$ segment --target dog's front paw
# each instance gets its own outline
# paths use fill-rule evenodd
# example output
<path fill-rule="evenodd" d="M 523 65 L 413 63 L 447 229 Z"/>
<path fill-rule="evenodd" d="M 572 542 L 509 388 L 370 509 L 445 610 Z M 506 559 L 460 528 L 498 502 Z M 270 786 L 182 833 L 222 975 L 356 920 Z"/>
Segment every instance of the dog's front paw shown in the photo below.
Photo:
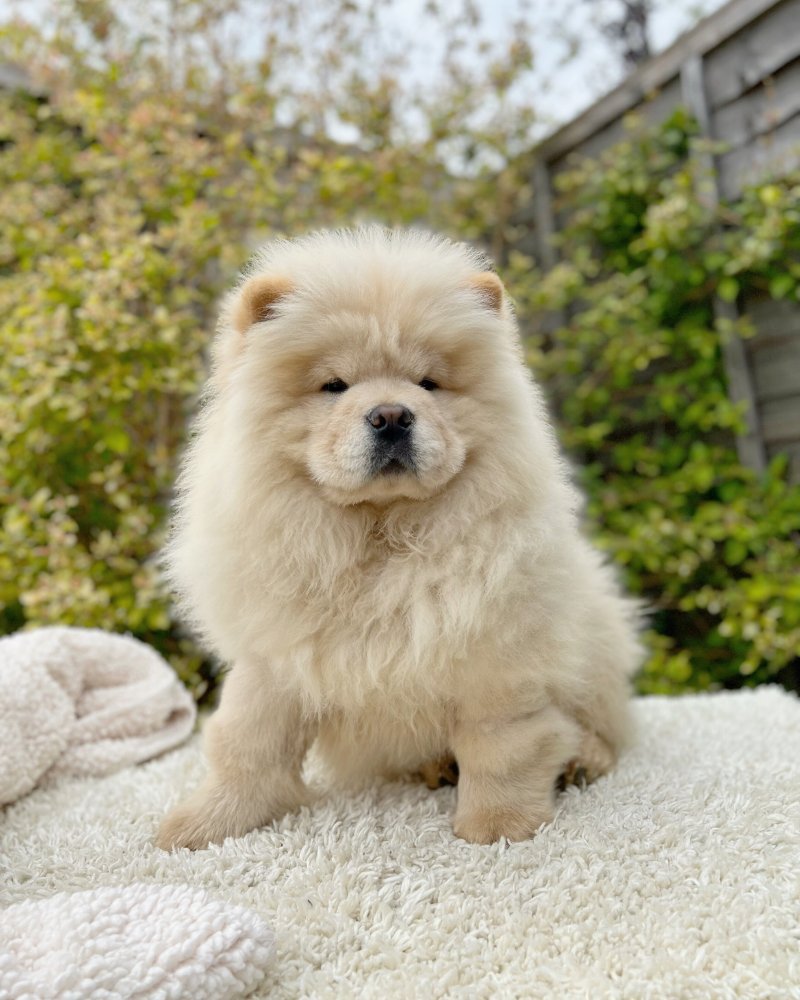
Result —
<path fill-rule="evenodd" d="M 166 851 L 182 847 L 192 850 L 204 849 L 212 843 L 221 843 L 228 837 L 242 836 L 254 827 L 238 819 L 235 809 L 226 815 L 214 803 L 194 797 L 172 809 L 161 823 L 156 839 L 156 845 Z"/>
<path fill-rule="evenodd" d="M 474 844 L 491 844 L 503 838 L 513 842 L 529 840 L 542 825 L 553 820 L 553 809 L 545 808 L 532 814 L 527 814 L 510 807 L 476 809 L 468 812 L 456 813 L 453 826 L 454 832 L 459 838 Z"/>
<path fill-rule="evenodd" d="M 163 851 L 171 851 L 173 847 L 188 847 L 190 851 L 199 851 L 211 844 L 220 844 L 228 837 L 242 837 L 273 817 L 255 815 L 249 806 L 218 790 L 208 791 L 200 790 L 174 808 L 163 821 L 156 837 L 156 843 Z"/>
<path fill-rule="evenodd" d="M 188 799 L 173 809 L 162 822 L 156 838 L 157 846 L 165 850 L 181 847 L 197 850 L 205 848 L 214 843 L 222 843 L 227 837 L 240 837 L 308 803 L 311 797 L 302 782 L 284 781 L 281 789 L 269 794 L 263 789 L 250 788 L 237 791 L 228 785 L 209 782 Z"/>

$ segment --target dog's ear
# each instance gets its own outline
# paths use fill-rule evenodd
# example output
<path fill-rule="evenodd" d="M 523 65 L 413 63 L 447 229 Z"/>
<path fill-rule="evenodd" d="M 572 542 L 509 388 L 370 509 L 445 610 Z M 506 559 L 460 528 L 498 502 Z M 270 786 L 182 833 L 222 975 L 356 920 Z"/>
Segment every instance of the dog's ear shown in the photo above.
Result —
<path fill-rule="evenodd" d="M 292 291 L 293 287 L 289 279 L 279 275 L 261 274 L 248 279 L 240 289 L 231 314 L 231 320 L 235 329 L 243 334 L 253 325 L 271 319 L 274 315 L 274 309 L 277 302 Z"/>
<path fill-rule="evenodd" d="M 468 286 L 477 293 L 482 303 L 493 311 L 499 313 L 503 305 L 504 287 L 497 274 L 488 271 L 474 274 L 468 280 Z"/>

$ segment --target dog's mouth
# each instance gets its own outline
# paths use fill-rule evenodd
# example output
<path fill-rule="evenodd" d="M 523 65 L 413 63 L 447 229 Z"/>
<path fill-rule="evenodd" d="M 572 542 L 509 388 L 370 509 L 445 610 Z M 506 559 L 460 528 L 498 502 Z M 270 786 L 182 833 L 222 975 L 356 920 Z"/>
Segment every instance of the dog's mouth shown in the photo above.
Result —
<path fill-rule="evenodd" d="M 373 456 L 372 467 L 373 475 L 391 477 L 407 474 L 417 475 L 416 465 L 413 455 L 409 449 L 401 447 L 378 453 Z"/>
<path fill-rule="evenodd" d="M 390 476 L 397 475 L 410 471 L 408 467 L 402 462 L 397 459 L 390 459 L 379 471 L 380 475 Z"/>

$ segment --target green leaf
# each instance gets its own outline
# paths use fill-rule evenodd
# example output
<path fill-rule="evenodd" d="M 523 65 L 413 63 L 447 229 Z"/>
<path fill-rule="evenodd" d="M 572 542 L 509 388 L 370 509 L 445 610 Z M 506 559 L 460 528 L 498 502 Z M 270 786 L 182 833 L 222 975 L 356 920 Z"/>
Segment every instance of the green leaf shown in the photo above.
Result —
<path fill-rule="evenodd" d="M 740 289 L 739 282 L 735 279 L 731 277 L 723 277 L 719 282 L 717 289 L 720 298 L 727 302 L 735 302 L 738 297 Z"/>
<path fill-rule="evenodd" d="M 725 543 L 724 550 L 725 560 L 728 565 L 732 566 L 736 566 L 742 563 L 748 557 L 748 548 L 741 540 L 734 538 L 728 538 Z"/>
<path fill-rule="evenodd" d="M 103 441 L 107 448 L 112 451 L 119 454 L 126 454 L 129 452 L 131 443 L 128 434 L 120 428 L 112 428 L 103 433 Z"/>
<path fill-rule="evenodd" d="M 789 274 L 780 274 L 771 279 L 769 285 L 769 291 L 771 296 L 775 298 L 780 299 L 788 297 L 795 287 L 797 283 L 795 279 Z"/>

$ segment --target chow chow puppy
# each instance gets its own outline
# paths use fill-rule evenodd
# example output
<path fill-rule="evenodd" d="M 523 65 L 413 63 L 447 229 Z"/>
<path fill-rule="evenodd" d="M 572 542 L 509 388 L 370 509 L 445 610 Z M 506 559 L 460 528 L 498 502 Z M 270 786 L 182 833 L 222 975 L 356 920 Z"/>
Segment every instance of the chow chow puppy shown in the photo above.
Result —
<path fill-rule="evenodd" d="M 553 816 L 558 776 L 581 769 L 589 780 L 611 769 L 629 730 L 628 679 L 640 659 L 635 606 L 621 595 L 612 574 L 578 528 L 578 502 L 537 388 L 524 362 L 517 326 L 500 280 L 478 252 L 434 235 L 372 228 L 316 234 L 263 247 L 222 308 L 205 402 L 179 483 L 176 525 L 167 560 L 171 581 L 203 637 L 232 668 L 204 736 L 211 771 L 200 789 L 166 817 L 158 836 L 159 846 L 200 848 L 261 826 L 310 801 L 300 770 L 312 741 L 333 773 L 350 783 L 371 773 L 400 774 L 454 756 L 459 772 L 454 833 L 474 843 L 526 839 Z"/>

